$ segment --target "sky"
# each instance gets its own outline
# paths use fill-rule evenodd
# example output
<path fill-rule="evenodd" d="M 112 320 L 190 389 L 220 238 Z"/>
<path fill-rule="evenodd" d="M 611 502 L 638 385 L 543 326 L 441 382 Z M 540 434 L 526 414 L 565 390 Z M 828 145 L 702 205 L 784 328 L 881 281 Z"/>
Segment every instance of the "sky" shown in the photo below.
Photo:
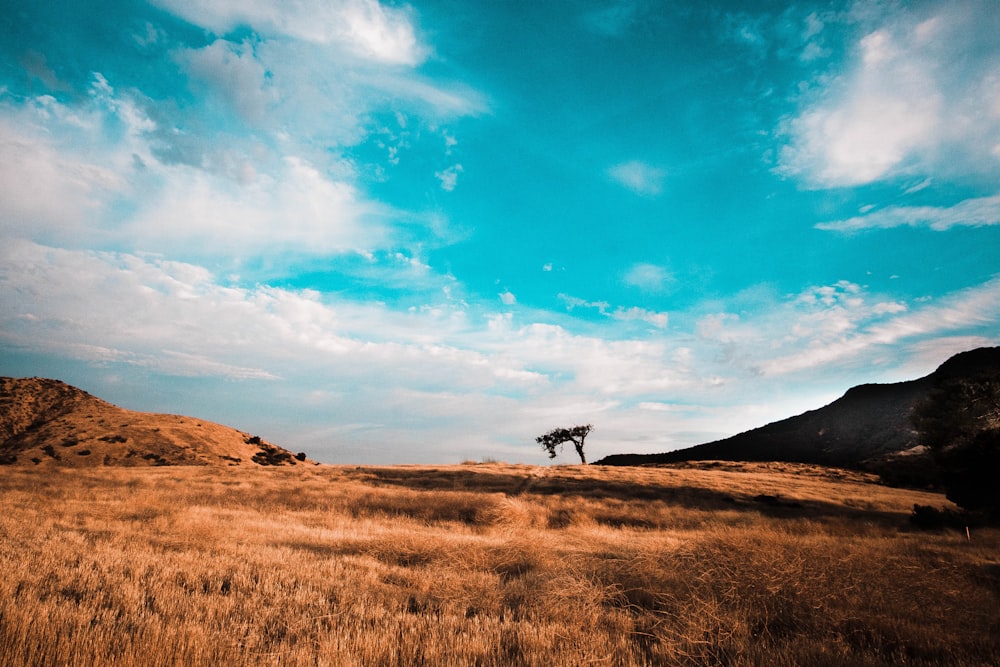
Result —
<path fill-rule="evenodd" d="M 592 423 L 587 456 L 667 451 L 720 438 L 828 404 L 856 383 L 904 381 L 927 374 L 955 352 L 1000 343 L 1000 11 L 994 0 L 934 2 L 677 2 L 646 0 L 379 2 L 375 0 L 0 0 L 0 375 L 56 377 L 129 409 L 185 414 L 231 425 L 330 464 L 549 462 L 534 438 L 555 427 Z M 574 462 L 570 447 L 555 462 Z"/>

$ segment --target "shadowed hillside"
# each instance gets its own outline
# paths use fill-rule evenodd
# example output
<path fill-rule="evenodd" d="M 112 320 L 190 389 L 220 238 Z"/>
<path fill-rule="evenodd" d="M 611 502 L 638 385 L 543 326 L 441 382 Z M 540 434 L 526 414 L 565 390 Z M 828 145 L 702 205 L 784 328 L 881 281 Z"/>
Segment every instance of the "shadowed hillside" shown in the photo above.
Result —
<path fill-rule="evenodd" d="M 848 467 L 858 467 L 885 473 L 895 468 L 907 468 L 906 478 L 927 479 L 932 476 L 930 456 L 917 445 L 917 434 L 910 422 L 914 407 L 926 399 L 937 382 L 946 377 L 960 377 L 985 373 L 1000 375 L 1000 347 L 978 349 L 956 355 L 944 363 L 932 374 L 916 380 L 892 384 L 867 384 L 852 388 L 841 398 L 822 408 L 811 411 L 721 440 L 671 452 L 647 455 L 629 454 L 611 455 L 596 463 L 607 465 L 637 465 L 699 460 L 786 461 Z"/>
<path fill-rule="evenodd" d="M 72 467 L 178 465 L 293 465 L 305 459 L 255 436 L 215 423 L 183 416 L 146 413 L 125 410 L 60 381 L 37 378 L 5 378 L 0 378 L 0 462 L 5 464 L 52 465 Z"/>

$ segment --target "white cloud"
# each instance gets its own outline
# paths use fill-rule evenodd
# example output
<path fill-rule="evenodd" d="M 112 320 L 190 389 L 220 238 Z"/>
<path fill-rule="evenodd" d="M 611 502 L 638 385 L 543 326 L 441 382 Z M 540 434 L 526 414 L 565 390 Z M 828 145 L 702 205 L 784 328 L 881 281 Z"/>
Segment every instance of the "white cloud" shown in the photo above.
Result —
<path fill-rule="evenodd" d="M 340 45 L 357 56 L 390 64 L 415 65 L 423 61 L 428 50 L 418 41 L 410 9 L 383 6 L 376 0 L 303 0 L 292 4 L 274 0 L 153 0 L 156 4 L 197 25 L 208 28 L 220 36 L 243 24 L 249 25 L 258 33 L 267 36 L 284 36 L 315 43 Z"/>
<path fill-rule="evenodd" d="M 969 336 L 968 331 L 987 330 L 1000 319 L 1000 278 L 932 300 L 908 305 L 904 303 L 870 295 L 860 286 L 844 281 L 835 285 L 811 289 L 756 321 L 752 329 L 743 331 L 742 344 L 762 350 L 770 347 L 772 352 L 759 355 L 756 367 L 765 375 L 781 376 L 824 367 L 870 365 L 894 346 L 918 346 L 930 339 Z M 770 345 L 765 345 L 765 337 L 770 339 Z M 747 340 L 748 335 L 757 342 Z"/>
<path fill-rule="evenodd" d="M 1000 194 L 987 197 L 969 199 L 948 207 L 924 206 L 894 206 L 868 212 L 863 215 L 841 220 L 816 224 L 816 228 L 830 231 L 849 232 L 874 228 L 887 228 L 903 226 L 925 226 L 938 231 L 943 231 L 955 226 L 984 226 L 1000 224 Z"/>
<path fill-rule="evenodd" d="M 613 319 L 624 321 L 642 321 L 651 324 L 656 327 L 662 329 L 668 325 L 669 317 L 667 313 L 651 311 L 637 307 L 619 308 L 612 314 Z"/>
<path fill-rule="evenodd" d="M 148 255 L 64 250 L 13 240 L 0 248 L 0 340 L 6 349 L 85 361 L 95 369 L 129 366 L 147 373 L 240 381 L 240 393 L 289 416 L 273 435 L 278 441 L 335 459 L 339 455 L 327 439 L 331 428 L 362 424 L 349 432 L 354 460 L 434 460 L 469 446 L 470 431 L 480 452 L 496 447 L 518 460 L 533 460 L 532 438 L 561 418 L 597 421 L 604 443 L 634 442 L 637 451 L 660 451 L 717 437 L 818 405 L 817 385 L 826 399 L 850 386 L 847 377 L 870 381 L 924 364 L 945 347 L 955 352 L 967 343 L 996 344 L 995 325 L 1000 318 L 1000 281 L 995 280 L 930 302 L 906 304 L 847 281 L 814 287 L 770 302 L 762 295 L 752 309 L 738 315 L 721 308 L 697 322 L 697 337 L 683 330 L 640 338 L 628 336 L 632 320 L 666 325 L 666 315 L 637 308 L 614 308 L 565 297 L 568 305 L 601 309 L 611 319 L 600 331 L 569 317 L 559 323 L 542 321 L 553 316 L 526 310 L 498 315 L 488 304 L 432 303 L 426 308 L 399 310 L 380 303 L 352 301 L 307 290 L 227 285 L 204 267 Z"/>
<path fill-rule="evenodd" d="M 104 219 L 110 207 L 134 194 L 134 163 L 149 158 L 149 151 L 142 136 L 154 126 L 129 99 L 118 99 L 103 76 L 96 73 L 88 97 L 78 106 L 68 106 L 49 96 L 30 97 L 18 105 L 0 95 L 0 227 L 10 235 L 53 240 L 57 237 L 68 243 L 77 243 L 92 233 L 95 222 Z M 109 120 L 122 129 L 117 145 L 109 148 L 105 142 L 105 129 Z"/>
<path fill-rule="evenodd" d="M 994 39 L 999 21 L 986 3 L 954 3 L 927 18 L 901 12 L 859 40 L 851 68 L 825 85 L 822 93 L 783 127 L 789 143 L 782 148 L 780 173 L 800 177 L 814 187 L 854 186 L 909 174 L 955 173 L 960 175 L 995 170 L 1000 167 L 990 150 L 1000 143 L 1000 113 L 982 103 L 984 99 L 993 100 L 1000 96 L 1000 44 Z"/>
<path fill-rule="evenodd" d="M 448 233 L 445 220 L 395 210 L 368 200 L 352 183 L 354 175 L 346 161 L 332 162 L 329 155 L 316 154 L 322 165 L 260 142 L 214 145 L 196 140 L 196 154 L 164 158 L 162 138 L 172 133 L 154 122 L 125 94 L 119 93 L 98 73 L 89 99 L 74 108 L 47 96 L 29 100 L 18 107 L 6 102 L 0 109 L 0 228 L 6 236 L 62 245 L 107 247 L 168 253 L 177 258 L 204 259 L 213 254 L 238 262 L 277 253 L 311 257 L 352 252 L 368 253 L 387 247 L 405 248 L 435 244 Z M 244 83 L 251 94 L 261 82 L 255 61 L 249 61 L 252 76 L 225 78 L 230 65 L 241 73 L 249 53 L 236 54 L 236 63 L 224 64 L 228 48 L 216 41 L 209 62 L 221 64 L 220 78 L 233 84 L 232 102 L 239 105 Z M 105 129 L 110 123 L 125 128 L 116 140 L 109 141 Z M 257 102 L 245 101 L 247 114 L 261 110 Z M 446 173 L 442 186 L 452 185 Z"/>
<path fill-rule="evenodd" d="M 663 182 L 666 175 L 664 170 L 640 161 L 631 161 L 615 165 L 608 169 L 607 174 L 614 181 L 635 193 L 643 196 L 652 197 L 662 194 Z"/>
<path fill-rule="evenodd" d="M 294 252 L 306 255 L 319 255 L 368 250 L 389 245 L 389 232 L 384 222 L 387 213 L 378 206 L 364 201 L 354 187 L 346 183 L 329 179 L 313 166 L 296 157 L 287 157 L 274 175 L 259 175 L 252 183 L 240 184 L 181 164 L 164 170 L 165 183 L 155 196 L 144 202 L 121 231 L 124 238 L 131 241 L 132 247 L 172 252 L 177 256 L 204 256 L 208 254 L 257 255 L 278 252 Z"/>
<path fill-rule="evenodd" d="M 72 239 L 96 212 L 100 211 L 126 188 L 126 183 L 117 172 L 84 156 L 64 150 L 43 132 L 30 132 L 5 118 L 0 118 L 0 229 L 13 234 L 62 234 Z"/>
<path fill-rule="evenodd" d="M 647 292 L 657 293 L 666 291 L 675 278 L 663 267 L 648 263 L 637 263 L 628 269 L 622 278 L 625 284 Z"/>
<path fill-rule="evenodd" d="M 221 39 L 202 49 L 180 49 L 174 53 L 175 60 L 184 67 L 197 91 L 204 89 L 211 93 L 210 99 L 222 101 L 226 111 L 233 110 L 248 127 L 240 129 L 254 131 L 266 146 L 279 146 L 283 153 L 294 153 L 318 163 L 331 157 L 329 149 L 355 145 L 365 138 L 378 111 L 393 106 L 395 119 L 405 118 L 398 109 L 404 109 L 413 117 L 435 121 L 484 112 L 489 106 L 481 94 L 466 85 L 432 81 L 412 69 L 387 66 L 383 63 L 359 60 L 308 42 L 279 39 L 234 43 Z M 169 133 L 174 130 L 187 131 L 199 125 L 185 118 L 168 117 L 165 121 L 176 123 L 176 127 L 163 127 L 157 137 L 169 146 L 178 139 Z M 201 144 L 218 144 L 219 136 L 201 137 Z M 445 145 L 445 155 L 452 148 Z"/>
<path fill-rule="evenodd" d="M 481 93 L 460 83 L 453 83 L 446 87 L 437 82 L 432 82 L 414 73 L 402 74 L 381 69 L 367 72 L 361 85 L 370 87 L 386 95 L 420 104 L 431 113 L 446 117 L 480 114 L 489 110 L 489 102 Z"/>
<path fill-rule="evenodd" d="M 238 45 L 221 39 L 203 48 L 179 52 L 178 57 L 185 65 L 195 80 L 203 82 L 243 118 L 256 123 L 263 121 L 267 111 L 278 98 L 277 92 L 269 83 L 266 69 L 254 55 L 253 46 L 248 40 Z"/>
<path fill-rule="evenodd" d="M 0 253 L 0 302 L 7 304 L 0 319 L 5 344 L 50 354 L 155 368 L 166 374 L 274 378 L 326 370 L 328 377 L 361 378 L 376 372 L 419 387 L 431 381 L 446 386 L 488 387 L 537 381 L 538 376 L 509 356 L 492 358 L 461 343 L 467 322 L 449 307 L 401 312 L 377 303 L 325 302 L 319 293 L 307 290 L 288 290 L 262 285 L 250 288 L 223 285 L 204 267 L 134 254 L 70 251 L 20 241 L 7 244 Z"/>
<path fill-rule="evenodd" d="M 635 340 L 612 341 L 572 334 L 556 324 L 515 325 L 511 314 L 483 319 L 483 326 L 471 326 L 464 312 L 448 305 L 402 312 L 381 304 L 351 302 L 305 290 L 287 290 L 263 285 L 251 288 L 224 285 L 204 267 L 135 254 L 69 251 L 16 240 L 0 248 L 0 338 L 5 348 L 84 361 L 97 368 L 129 367 L 154 374 L 240 381 L 248 394 L 263 392 L 272 410 L 276 400 L 290 410 L 305 410 L 296 397 L 324 390 L 332 402 L 312 409 L 314 422 L 330 424 L 364 422 L 370 425 L 357 442 L 376 446 L 379 440 L 417 447 L 433 432 L 438 453 L 457 447 L 473 426 L 480 431 L 502 403 L 504 418 L 482 440 L 495 443 L 508 440 L 529 442 L 554 414 L 584 405 L 608 411 L 625 399 L 690 382 L 666 343 Z M 448 419 L 429 419 L 446 408 Z"/>
<path fill-rule="evenodd" d="M 595 309 L 602 315 L 621 322 L 630 322 L 641 321 L 660 329 L 665 329 L 669 322 L 669 313 L 652 311 L 638 307 L 629 307 L 619 306 L 612 310 L 610 304 L 604 301 L 590 302 L 583 299 L 560 293 L 557 297 L 566 304 L 567 310 L 572 311 L 577 308 L 584 308 Z"/>
<path fill-rule="evenodd" d="M 457 164 L 435 173 L 435 177 L 440 181 L 442 189 L 448 192 L 450 192 L 454 190 L 457 184 L 458 174 L 463 171 L 462 164 Z"/>
<path fill-rule="evenodd" d="M 607 311 L 610 307 L 610 303 L 603 301 L 593 302 L 589 302 L 583 299 L 560 293 L 557 297 L 566 304 L 567 310 L 571 311 L 576 308 L 581 307 L 597 309 L 602 314 L 606 315 Z"/>
<path fill-rule="evenodd" d="M 515 304 L 517 300 L 515 295 L 509 291 L 504 292 L 499 294 L 499 298 L 504 305 L 510 306 Z"/>

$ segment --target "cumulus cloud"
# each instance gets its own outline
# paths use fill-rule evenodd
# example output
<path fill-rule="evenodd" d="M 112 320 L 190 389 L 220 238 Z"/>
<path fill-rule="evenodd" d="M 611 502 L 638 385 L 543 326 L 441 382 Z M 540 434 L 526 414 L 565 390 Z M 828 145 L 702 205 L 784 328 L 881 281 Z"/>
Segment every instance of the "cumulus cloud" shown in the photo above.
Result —
<path fill-rule="evenodd" d="M 608 176 L 617 183 L 639 195 L 649 197 L 654 197 L 662 193 L 665 171 L 643 162 L 634 160 L 612 166 L 607 172 Z"/>
<path fill-rule="evenodd" d="M 288 156 L 272 175 L 260 175 L 249 183 L 233 183 L 227 179 L 184 166 L 169 168 L 164 186 L 149 200 L 143 203 L 121 230 L 123 237 L 130 240 L 133 247 L 173 252 L 176 256 L 204 256 L 208 254 L 244 254 L 257 255 L 282 251 L 313 255 L 368 251 L 390 244 L 389 230 L 383 222 L 388 212 L 374 203 L 366 202 L 352 185 L 326 177 L 314 166 L 298 158 Z"/>
<path fill-rule="evenodd" d="M 32 234 L 49 236 L 56 233 L 74 237 L 94 213 L 98 212 L 126 188 L 126 182 L 117 172 L 82 155 L 63 150 L 51 137 L 11 122 L 9 118 L 0 118 L 0 228 L 9 234 Z"/>
<path fill-rule="evenodd" d="M 218 173 L 183 164 L 161 165 L 152 155 L 154 149 L 137 137 L 95 150 L 91 145 L 108 115 L 104 110 L 74 111 L 53 101 L 43 101 L 49 132 L 39 132 L 28 121 L 39 116 L 33 108 L 0 120 L 0 142 L 4 147 L 0 164 L 0 225 L 9 236 L 46 241 L 105 243 L 113 231 L 115 244 L 139 250 L 155 250 L 186 256 L 283 251 L 316 254 L 366 250 L 389 245 L 388 209 L 368 202 L 348 182 L 332 179 L 301 158 L 287 157 L 268 166 L 269 173 L 257 173 L 251 162 L 241 160 Z M 124 220 L 115 215 L 115 206 L 128 201 L 129 215 Z"/>
<path fill-rule="evenodd" d="M 293 141 L 278 147 L 264 139 L 230 143 L 224 136 L 207 143 L 191 135 L 192 150 L 188 152 L 170 118 L 151 118 L 133 94 L 116 91 L 102 75 L 95 74 L 89 97 L 73 106 L 44 95 L 17 105 L 8 100 L 0 109 L 0 227 L 5 235 L 45 242 L 168 253 L 178 258 L 205 260 L 209 255 L 230 263 L 278 253 L 310 257 L 434 245 L 448 232 L 445 220 L 393 209 L 368 199 L 353 183 L 356 177 L 350 164 L 317 152 L 315 162 L 292 151 L 302 147 Z M 177 56 L 225 91 L 219 94 L 240 114 L 254 115 L 264 111 L 267 85 L 256 57 L 246 45 L 234 51 L 227 43 L 215 42 L 204 50 Z M 458 164 L 442 175 L 442 187 L 452 187 L 460 168 Z M 107 127 L 117 127 L 116 136 L 108 137 Z"/>
<path fill-rule="evenodd" d="M 969 199 L 948 207 L 926 206 L 893 206 L 875 210 L 847 219 L 816 224 L 816 228 L 830 231 L 849 232 L 875 228 L 889 228 L 903 226 L 925 226 L 937 231 L 943 231 L 956 226 L 971 226 L 976 227 L 1000 224 L 1000 195 Z"/>
<path fill-rule="evenodd" d="M 783 127 L 788 142 L 781 151 L 779 172 L 801 178 L 814 187 L 856 186 L 906 174 L 953 173 L 960 175 L 996 170 L 1000 166 L 996 152 L 1000 139 L 1000 47 L 995 38 L 1000 22 L 988 3 L 968 2 L 938 7 L 932 16 L 901 12 L 858 40 L 851 67 L 822 87 L 820 93 Z"/>
<path fill-rule="evenodd" d="M 268 109 L 278 98 L 277 91 L 271 87 L 268 74 L 262 63 L 255 57 L 252 43 L 246 41 L 236 44 L 220 39 L 203 48 L 178 52 L 178 57 L 187 68 L 194 80 L 204 84 L 210 91 L 214 92 L 230 107 L 246 120 L 257 123 L 263 120 Z"/>

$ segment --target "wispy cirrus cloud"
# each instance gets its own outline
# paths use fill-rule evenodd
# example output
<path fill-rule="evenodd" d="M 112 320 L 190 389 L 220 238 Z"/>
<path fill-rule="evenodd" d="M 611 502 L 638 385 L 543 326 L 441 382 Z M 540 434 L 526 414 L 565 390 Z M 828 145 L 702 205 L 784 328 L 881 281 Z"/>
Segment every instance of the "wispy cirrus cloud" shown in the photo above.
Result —
<path fill-rule="evenodd" d="M 669 314 L 665 312 L 658 312 L 634 306 L 630 307 L 620 306 L 612 309 L 610 304 L 604 301 L 592 302 L 565 294 L 558 294 L 559 299 L 565 303 L 569 311 L 579 308 L 595 309 L 602 315 L 618 321 L 627 322 L 644 322 L 660 329 L 666 328 L 669 322 Z"/>
<path fill-rule="evenodd" d="M 698 323 L 698 334 L 708 341 L 716 341 L 721 349 L 734 355 L 735 366 L 766 377 L 788 377 L 828 369 L 877 366 L 889 362 L 883 355 L 887 350 L 920 346 L 933 339 L 962 341 L 952 346 L 957 353 L 973 333 L 985 344 L 996 338 L 989 325 L 1000 315 L 1000 278 L 956 292 L 932 300 L 908 303 L 871 293 L 864 287 L 849 281 L 807 289 L 799 294 L 761 304 L 752 318 L 725 311 L 704 316 Z"/>
<path fill-rule="evenodd" d="M 264 36 L 285 36 L 314 43 L 339 45 L 362 57 L 392 64 L 413 65 L 426 58 L 427 48 L 420 43 L 412 18 L 412 11 L 406 7 L 385 6 L 376 0 L 309 0 L 289 4 L 272 0 L 153 0 L 155 4 L 220 35 L 228 33 L 242 25 L 251 25 Z"/>
<path fill-rule="evenodd" d="M 958 226 L 969 226 L 976 227 L 1000 224 L 1000 195 L 969 199 L 949 207 L 927 206 L 893 206 L 846 219 L 815 224 L 816 229 L 840 232 L 850 232 L 868 229 L 880 229 L 904 226 L 925 227 L 938 231 L 942 231 Z"/>

